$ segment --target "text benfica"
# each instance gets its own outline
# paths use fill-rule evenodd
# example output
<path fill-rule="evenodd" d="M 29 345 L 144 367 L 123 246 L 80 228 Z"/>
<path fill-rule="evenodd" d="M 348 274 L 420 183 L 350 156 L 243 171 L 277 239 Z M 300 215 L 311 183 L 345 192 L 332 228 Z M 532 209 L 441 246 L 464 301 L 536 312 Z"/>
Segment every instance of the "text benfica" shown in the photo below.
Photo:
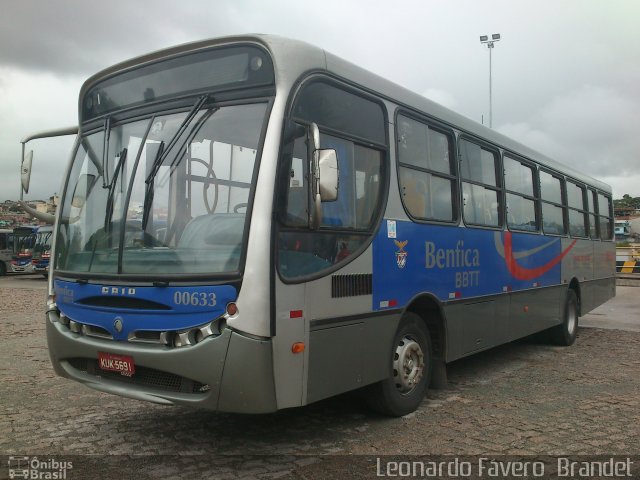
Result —
<path fill-rule="evenodd" d="M 440 248 L 436 248 L 436 244 L 432 242 L 426 242 L 426 269 L 436 268 L 440 269 L 449 268 L 480 267 L 480 253 L 478 249 L 470 248 L 464 248 L 464 241 L 460 240 L 456 244 L 455 248 L 448 249 Z"/>

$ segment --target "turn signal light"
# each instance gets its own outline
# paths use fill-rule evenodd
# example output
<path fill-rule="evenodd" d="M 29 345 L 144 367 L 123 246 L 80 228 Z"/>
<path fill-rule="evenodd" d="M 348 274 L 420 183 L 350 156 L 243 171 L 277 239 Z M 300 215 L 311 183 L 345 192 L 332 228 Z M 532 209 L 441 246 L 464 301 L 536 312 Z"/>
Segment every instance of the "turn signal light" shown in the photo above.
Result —
<path fill-rule="evenodd" d="M 297 342 L 293 344 L 291 349 L 292 353 L 296 354 L 304 352 L 305 348 L 305 344 L 302 342 Z"/>
<path fill-rule="evenodd" d="M 231 316 L 231 317 L 236 315 L 238 312 L 238 308 L 236 304 L 234 303 L 228 303 L 226 307 L 226 311 L 227 315 Z"/>

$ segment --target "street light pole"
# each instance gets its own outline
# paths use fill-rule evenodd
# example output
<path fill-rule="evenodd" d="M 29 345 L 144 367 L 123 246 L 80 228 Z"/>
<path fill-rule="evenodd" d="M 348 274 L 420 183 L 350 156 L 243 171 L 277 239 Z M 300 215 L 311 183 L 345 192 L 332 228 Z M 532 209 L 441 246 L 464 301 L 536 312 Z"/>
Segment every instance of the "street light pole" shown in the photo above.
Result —
<path fill-rule="evenodd" d="M 492 34 L 490 41 L 488 36 L 480 36 L 480 42 L 483 44 L 487 44 L 489 51 L 489 127 L 492 128 L 492 51 L 495 42 L 500 41 L 500 34 Z"/>

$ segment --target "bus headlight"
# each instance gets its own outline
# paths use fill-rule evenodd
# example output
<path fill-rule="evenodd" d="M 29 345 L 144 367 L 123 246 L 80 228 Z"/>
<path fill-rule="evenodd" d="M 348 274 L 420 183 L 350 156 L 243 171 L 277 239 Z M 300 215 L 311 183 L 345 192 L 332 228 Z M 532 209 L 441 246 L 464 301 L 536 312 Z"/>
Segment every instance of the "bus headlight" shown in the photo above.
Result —
<path fill-rule="evenodd" d="M 69 326 L 70 320 L 67 316 L 61 313 L 60 312 L 59 321 L 62 325 Z"/>
<path fill-rule="evenodd" d="M 222 320 L 213 321 L 204 325 L 190 329 L 176 332 L 173 337 L 173 347 L 180 347 L 194 345 L 209 337 L 220 335 L 221 328 L 220 324 Z"/>
<path fill-rule="evenodd" d="M 56 296 L 54 293 L 53 295 L 49 295 L 47 298 L 46 304 L 47 308 L 47 313 L 51 311 L 53 311 L 57 312 Z"/>

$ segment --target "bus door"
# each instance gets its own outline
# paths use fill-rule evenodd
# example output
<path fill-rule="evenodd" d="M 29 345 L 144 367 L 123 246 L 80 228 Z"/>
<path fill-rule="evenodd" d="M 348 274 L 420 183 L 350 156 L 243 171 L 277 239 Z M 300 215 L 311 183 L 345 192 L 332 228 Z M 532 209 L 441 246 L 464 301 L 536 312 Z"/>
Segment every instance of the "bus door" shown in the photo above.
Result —
<path fill-rule="evenodd" d="M 276 311 L 275 364 L 279 405 L 285 391 L 292 402 L 295 396 L 304 404 L 349 390 L 384 377 L 386 361 L 372 367 L 373 358 L 387 358 L 378 354 L 386 334 L 376 338 L 376 320 L 368 318 L 372 312 L 372 260 L 371 241 L 381 215 L 385 173 L 386 139 L 382 109 L 379 105 L 325 83 L 313 82 L 303 88 L 294 106 L 294 120 L 288 124 L 281 155 L 280 173 L 277 190 L 281 193 L 278 203 L 276 251 Z M 319 155 L 333 155 L 337 159 L 338 187 L 334 199 L 323 196 L 318 209 L 316 202 L 318 179 L 314 172 L 314 159 Z M 282 352 L 287 352 L 296 341 L 307 345 L 304 353 L 288 361 Z M 296 380 L 283 381 L 277 370 L 290 364 Z M 357 121 L 363 110 L 380 121 L 372 126 L 370 121 Z M 361 141 L 364 135 L 377 138 L 379 145 Z"/>

